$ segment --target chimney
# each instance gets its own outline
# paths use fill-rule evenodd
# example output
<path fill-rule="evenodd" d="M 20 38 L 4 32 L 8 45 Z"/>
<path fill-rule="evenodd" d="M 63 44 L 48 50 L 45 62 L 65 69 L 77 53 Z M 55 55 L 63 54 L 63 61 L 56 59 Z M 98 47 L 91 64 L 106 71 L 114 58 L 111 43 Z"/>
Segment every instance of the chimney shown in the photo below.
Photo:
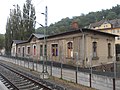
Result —
<path fill-rule="evenodd" d="M 73 20 L 71 27 L 72 25 L 72 29 L 77 30 L 79 29 L 78 22 L 74 21 Z"/>

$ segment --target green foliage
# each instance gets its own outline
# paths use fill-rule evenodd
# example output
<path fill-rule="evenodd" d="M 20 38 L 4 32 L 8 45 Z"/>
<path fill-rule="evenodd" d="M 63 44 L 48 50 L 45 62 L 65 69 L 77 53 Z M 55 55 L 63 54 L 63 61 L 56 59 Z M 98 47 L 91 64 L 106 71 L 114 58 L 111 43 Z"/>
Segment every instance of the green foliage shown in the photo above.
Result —
<path fill-rule="evenodd" d="M 5 38 L 3 34 L 0 34 L 0 48 L 1 50 L 4 46 Z"/>
<path fill-rule="evenodd" d="M 12 33 L 11 20 L 8 18 L 6 26 L 5 41 L 5 49 L 7 53 L 5 54 L 9 54 L 11 50 L 11 48 L 12 36 L 13 36 Z"/>
<path fill-rule="evenodd" d="M 31 0 L 26 0 L 26 2 L 23 6 L 23 11 L 21 11 L 19 5 L 15 6 L 15 9 L 11 9 L 10 12 L 10 16 L 8 18 L 6 26 L 5 42 L 5 48 L 6 52 L 10 53 L 11 52 L 11 48 L 12 40 L 27 40 L 30 36 L 31 34 L 35 32 L 35 20 L 36 18 L 35 13 L 35 9 L 33 5 L 31 4 Z"/>
<path fill-rule="evenodd" d="M 47 34 L 52 35 L 56 33 L 60 33 L 70 29 L 70 26 L 72 22 L 71 21 L 68 17 L 66 18 L 65 18 L 58 22 L 54 24 L 51 24 L 47 29 Z M 37 29 L 36 32 L 37 33 L 42 33 L 43 34 L 44 33 L 44 29 L 46 28 L 43 27 L 41 27 Z"/>
<path fill-rule="evenodd" d="M 35 9 L 33 5 L 31 4 L 31 0 L 26 0 L 26 2 L 23 7 L 23 27 L 24 31 L 22 32 L 24 36 L 23 37 L 24 40 L 27 40 L 30 36 L 31 34 L 35 32 L 35 20 L 36 18 L 35 13 Z"/>
<path fill-rule="evenodd" d="M 111 11 L 112 12 L 109 12 L 106 18 L 106 19 L 110 20 L 115 19 L 117 18 L 117 14 L 116 13 Z"/>
<path fill-rule="evenodd" d="M 87 28 L 90 24 L 95 22 L 98 21 L 99 21 L 103 19 L 109 19 L 109 20 L 118 18 L 119 20 L 120 16 L 120 5 L 117 5 L 117 6 L 110 8 L 112 9 L 103 10 L 95 12 L 89 12 L 89 13 L 85 15 L 86 14 L 82 14 L 79 16 L 75 16 L 72 18 L 71 19 L 67 17 L 62 19 L 62 20 L 57 22 L 54 24 L 52 24 L 48 27 L 47 32 L 47 33 L 51 35 L 54 34 L 58 33 L 65 32 L 71 29 L 71 24 L 73 21 L 77 21 L 79 25 L 80 28 Z M 45 28 L 39 28 L 35 30 L 37 31 L 35 32 L 39 33 L 43 33 L 44 29 Z"/>

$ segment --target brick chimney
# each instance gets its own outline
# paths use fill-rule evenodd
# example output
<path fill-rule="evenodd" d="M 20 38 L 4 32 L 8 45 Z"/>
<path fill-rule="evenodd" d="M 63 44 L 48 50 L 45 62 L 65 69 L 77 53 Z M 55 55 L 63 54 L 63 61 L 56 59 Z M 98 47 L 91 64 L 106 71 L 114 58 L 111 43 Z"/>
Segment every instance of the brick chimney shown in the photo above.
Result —
<path fill-rule="evenodd" d="M 71 29 L 78 30 L 79 29 L 78 22 L 74 21 L 73 20 L 71 27 L 73 28 Z"/>

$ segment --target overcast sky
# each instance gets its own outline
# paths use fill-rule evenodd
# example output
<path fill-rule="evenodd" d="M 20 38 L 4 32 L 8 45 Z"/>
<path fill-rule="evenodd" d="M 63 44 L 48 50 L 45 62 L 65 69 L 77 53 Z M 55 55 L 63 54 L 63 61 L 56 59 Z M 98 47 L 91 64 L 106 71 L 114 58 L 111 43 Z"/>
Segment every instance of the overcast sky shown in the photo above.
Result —
<path fill-rule="evenodd" d="M 83 13 L 86 14 L 93 11 L 93 12 L 102 10 L 103 9 L 109 9 L 113 7 L 111 6 L 116 6 L 118 3 L 120 6 L 120 0 L 32 0 L 32 4 L 35 6 L 36 12 L 36 17 L 38 18 L 35 20 L 43 25 L 44 25 L 44 15 L 40 14 L 43 12 L 45 12 L 45 6 L 49 7 L 48 8 L 48 25 L 51 25 L 49 24 L 54 23 L 61 20 L 63 18 L 69 17 L 72 18 L 74 16 L 79 16 Z M 10 10 L 14 8 L 13 5 L 18 3 L 21 8 L 22 11 L 23 4 L 27 0 L 2 0 L 0 4 L 0 33 L 4 34 L 5 32 L 5 30 L 7 18 L 9 16 Z M 36 24 L 36 28 L 40 26 Z"/>

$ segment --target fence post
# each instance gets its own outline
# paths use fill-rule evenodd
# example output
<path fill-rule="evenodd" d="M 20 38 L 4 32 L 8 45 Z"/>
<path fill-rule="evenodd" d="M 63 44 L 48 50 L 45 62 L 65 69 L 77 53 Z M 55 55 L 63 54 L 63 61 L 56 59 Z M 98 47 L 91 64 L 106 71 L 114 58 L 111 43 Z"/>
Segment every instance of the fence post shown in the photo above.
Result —
<path fill-rule="evenodd" d="M 61 62 L 61 80 L 62 78 L 62 70 L 63 66 Z"/>
<path fill-rule="evenodd" d="M 53 61 L 51 61 L 51 75 L 52 77 L 52 73 Z"/>
<path fill-rule="evenodd" d="M 91 77 L 91 73 L 90 72 L 89 77 L 90 87 L 92 87 Z"/>
<path fill-rule="evenodd" d="M 36 71 L 38 71 L 38 68 L 37 70 L 38 66 L 38 58 L 37 60 L 36 67 Z"/>
<path fill-rule="evenodd" d="M 76 67 L 76 84 L 77 82 L 77 77 L 78 67 Z"/>
<path fill-rule="evenodd" d="M 113 90 L 115 90 L 115 78 L 113 78 Z"/>
<path fill-rule="evenodd" d="M 24 68 L 25 66 L 25 58 L 23 58 L 24 64 Z"/>
<path fill-rule="evenodd" d="M 32 60 L 33 64 L 33 72 L 34 70 L 34 59 L 32 57 L 33 62 Z"/>
<path fill-rule="evenodd" d="M 28 65 L 28 70 L 29 68 L 29 62 L 30 58 L 29 57 L 27 61 Z"/>

